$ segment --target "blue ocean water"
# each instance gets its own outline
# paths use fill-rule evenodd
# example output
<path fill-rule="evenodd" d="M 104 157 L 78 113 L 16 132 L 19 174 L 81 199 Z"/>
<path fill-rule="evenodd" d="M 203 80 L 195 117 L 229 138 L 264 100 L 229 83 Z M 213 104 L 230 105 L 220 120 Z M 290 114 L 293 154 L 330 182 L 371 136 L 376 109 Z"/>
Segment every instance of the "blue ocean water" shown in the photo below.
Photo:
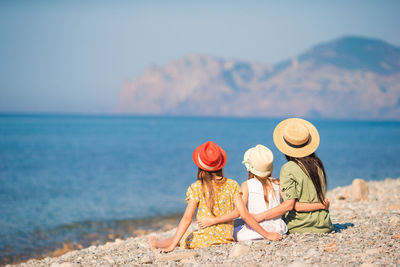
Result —
<path fill-rule="evenodd" d="M 104 224 L 112 228 L 119 222 L 182 212 L 185 207 L 185 195 L 187 187 L 196 180 L 196 168 L 192 161 L 192 152 L 196 146 L 208 140 L 212 140 L 224 148 L 228 156 L 228 161 L 224 170 L 227 177 L 235 179 L 240 183 L 246 179 L 246 171 L 241 162 L 245 150 L 259 143 L 270 147 L 275 155 L 274 176 L 278 178 L 280 167 L 286 160 L 273 144 L 272 131 L 280 119 L 242 118 L 141 117 L 129 116 L 76 116 L 54 115 L 0 115 L 0 263 L 2 258 L 23 257 L 66 241 L 80 242 L 81 234 L 71 235 L 77 228 L 82 232 L 103 231 Z M 312 120 L 321 135 L 321 143 L 317 153 L 326 167 L 329 188 L 350 184 L 355 177 L 367 180 L 381 180 L 387 177 L 400 177 L 400 122 L 339 121 Z"/>

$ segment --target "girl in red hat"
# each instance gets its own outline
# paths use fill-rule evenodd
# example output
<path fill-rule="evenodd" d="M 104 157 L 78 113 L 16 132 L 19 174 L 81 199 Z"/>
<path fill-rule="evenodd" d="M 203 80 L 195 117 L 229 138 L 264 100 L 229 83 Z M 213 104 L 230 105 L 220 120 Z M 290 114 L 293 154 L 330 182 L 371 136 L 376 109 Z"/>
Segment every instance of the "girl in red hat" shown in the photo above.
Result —
<path fill-rule="evenodd" d="M 212 141 L 208 141 L 195 149 L 193 153 L 193 161 L 198 167 L 197 181 L 188 188 L 186 201 L 187 207 L 175 234 L 172 238 L 162 240 L 158 240 L 155 236 L 149 237 L 149 243 L 152 249 L 160 249 L 161 252 L 169 252 L 179 245 L 184 248 L 188 248 L 192 249 L 233 242 L 233 219 L 225 223 L 217 224 L 192 232 L 186 232 L 191 222 L 196 209 L 198 209 L 196 220 L 206 217 L 216 217 L 230 214 L 236 208 L 244 221 L 262 236 L 267 239 L 274 240 L 279 240 L 283 237 L 279 234 L 265 231 L 255 220 L 250 214 L 246 208 L 241 197 L 240 187 L 236 181 L 224 177 L 223 171 L 227 158 L 225 151 Z"/>

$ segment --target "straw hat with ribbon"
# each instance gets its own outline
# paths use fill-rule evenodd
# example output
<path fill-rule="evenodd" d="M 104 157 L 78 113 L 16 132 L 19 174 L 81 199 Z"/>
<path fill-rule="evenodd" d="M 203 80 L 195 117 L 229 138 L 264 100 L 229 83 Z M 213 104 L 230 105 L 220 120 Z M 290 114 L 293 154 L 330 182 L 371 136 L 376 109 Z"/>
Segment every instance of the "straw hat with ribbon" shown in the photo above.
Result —
<path fill-rule="evenodd" d="M 317 130 L 314 125 L 307 121 L 303 119 L 297 118 L 290 118 L 280 122 L 275 128 L 273 135 L 273 139 L 276 146 L 280 151 L 286 155 L 299 158 L 307 156 L 315 152 L 318 147 L 320 142 L 320 138 Z"/>
<path fill-rule="evenodd" d="M 246 167 L 248 171 L 260 177 L 269 177 L 272 175 L 273 167 L 273 154 L 271 150 L 264 146 L 260 144 L 247 150 L 244 155 L 243 162 L 242 162 Z"/>
<path fill-rule="evenodd" d="M 227 156 L 224 150 L 218 145 L 211 141 L 207 141 L 207 142 L 199 146 L 194 150 L 193 155 L 193 160 L 196 165 L 201 169 L 208 171 L 216 171 L 222 169 L 225 165 L 227 160 Z"/>

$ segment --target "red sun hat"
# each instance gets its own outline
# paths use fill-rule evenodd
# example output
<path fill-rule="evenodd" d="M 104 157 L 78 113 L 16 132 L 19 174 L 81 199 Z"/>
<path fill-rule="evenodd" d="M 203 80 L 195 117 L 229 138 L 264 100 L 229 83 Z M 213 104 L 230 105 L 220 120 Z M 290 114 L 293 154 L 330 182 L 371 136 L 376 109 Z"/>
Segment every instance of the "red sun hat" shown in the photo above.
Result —
<path fill-rule="evenodd" d="M 218 145 L 211 141 L 207 141 L 207 142 L 199 146 L 194 150 L 193 155 L 193 160 L 196 165 L 200 168 L 207 171 L 216 171 L 222 169 L 225 165 L 227 160 L 227 156 L 225 151 Z"/>

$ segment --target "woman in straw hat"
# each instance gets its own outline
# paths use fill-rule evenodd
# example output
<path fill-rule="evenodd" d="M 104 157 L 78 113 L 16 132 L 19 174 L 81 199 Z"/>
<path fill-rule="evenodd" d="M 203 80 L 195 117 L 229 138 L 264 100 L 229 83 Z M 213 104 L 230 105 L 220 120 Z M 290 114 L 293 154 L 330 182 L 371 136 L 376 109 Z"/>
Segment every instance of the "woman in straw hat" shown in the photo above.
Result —
<path fill-rule="evenodd" d="M 273 154 L 271 150 L 260 144 L 249 149 L 244 153 L 243 162 L 248 172 L 248 180 L 242 183 L 243 200 L 249 211 L 253 214 L 261 213 L 278 206 L 281 202 L 279 186 L 279 180 L 272 177 L 273 165 Z M 237 226 L 234 230 L 234 239 L 239 241 L 259 239 L 263 237 L 255 231 L 247 224 Z M 269 220 L 265 220 L 259 223 L 266 231 L 284 234 L 287 232 L 287 226 L 280 216 Z M 239 216 L 238 211 L 235 218 L 235 214 L 230 214 L 219 217 L 211 218 L 203 218 L 197 221 L 201 228 L 231 220 L 233 215 L 234 219 Z M 296 202 L 295 207 L 296 211 L 308 211 L 326 208 L 322 203 L 304 203 Z"/>
<path fill-rule="evenodd" d="M 193 161 L 198 166 L 197 181 L 190 186 L 187 191 L 187 207 L 174 236 L 171 238 L 163 240 L 158 240 L 155 236 L 149 237 L 149 243 L 152 249 L 159 249 L 163 252 L 168 252 L 173 250 L 179 243 L 182 248 L 198 248 L 227 243 L 234 241 L 233 236 L 233 219 L 226 223 L 215 225 L 189 233 L 185 233 L 191 223 L 194 213 L 197 208 L 197 220 L 203 217 L 218 216 L 222 216 L 232 212 L 236 208 L 243 219 L 263 237 L 272 240 L 280 240 L 282 236 L 276 233 L 269 233 L 262 228 L 249 213 L 242 201 L 240 188 L 236 181 L 224 177 L 223 171 L 227 158 L 225 151 L 213 142 L 209 141 L 195 148 L 193 155 Z"/>
<path fill-rule="evenodd" d="M 285 155 L 288 162 L 282 166 L 280 173 L 280 187 L 284 202 L 275 208 L 260 214 L 255 215 L 256 220 L 260 221 L 280 216 L 284 214 L 283 218 L 286 223 L 290 233 L 295 232 L 301 233 L 308 232 L 331 232 L 333 228 L 328 210 L 324 209 L 306 212 L 299 212 L 294 209 L 296 201 L 300 202 L 317 203 L 325 204 L 326 187 L 327 185 L 326 174 L 323 163 L 317 156 L 315 152 L 319 145 L 320 139 L 317 129 L 309 122 L 303 119 L 297 118 L 290 118 L 281 122 L 276 126 L 273 136 L 274 142 L 277 148 Z"/>

